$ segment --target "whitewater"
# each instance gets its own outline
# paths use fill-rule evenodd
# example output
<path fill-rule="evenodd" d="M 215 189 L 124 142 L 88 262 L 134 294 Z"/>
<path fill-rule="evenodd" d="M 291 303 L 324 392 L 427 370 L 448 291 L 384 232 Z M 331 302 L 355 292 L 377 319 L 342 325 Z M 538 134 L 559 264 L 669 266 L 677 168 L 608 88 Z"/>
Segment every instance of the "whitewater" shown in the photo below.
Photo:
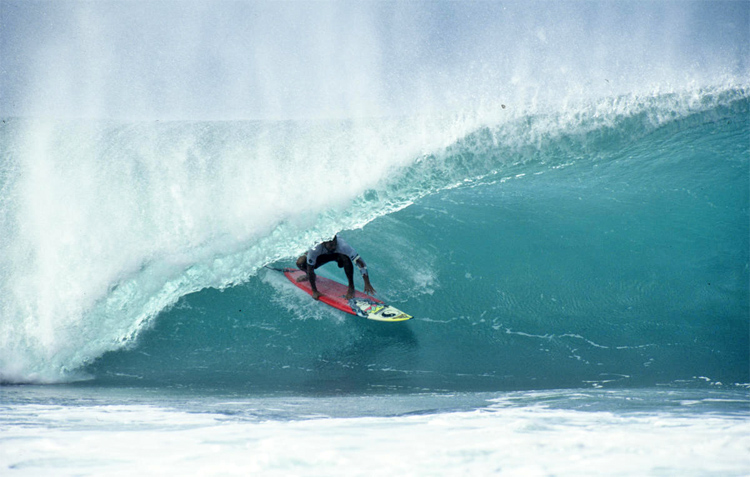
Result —
<path fill-rule="evenodd" d="M 4 1 L 0 5 L 0 436 L 0 469 L 10 475 L 255 474 L 268 475 L 746 475 L 750 470 L 750 77 L 750 4 L 742 2 L 637 3 L 625 4 L 571 2 L 291 4 L 245 2 L 59 3 Z M 318 304 L 268 267 L 290 267 L 303 251 L 337 232 L 365 258 L 378 297 L 416 317 L 402 324 L 369 322 Z M 319 274 L 343 282 L 343 272 L 329 264 Z"/>

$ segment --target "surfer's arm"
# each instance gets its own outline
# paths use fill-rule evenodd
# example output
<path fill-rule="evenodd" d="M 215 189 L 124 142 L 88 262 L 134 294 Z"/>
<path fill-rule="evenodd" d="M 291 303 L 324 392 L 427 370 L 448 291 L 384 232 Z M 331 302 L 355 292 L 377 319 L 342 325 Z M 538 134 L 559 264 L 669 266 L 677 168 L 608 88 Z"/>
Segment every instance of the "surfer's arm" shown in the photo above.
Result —
<path fill-rule="evenodd" d="M 372 294 L 376 293 L 370 282 L 366 264 L 362 258 L 358 257 L 356 261 L 356 265 L 357 265 L 363 278 L 364 282 L 364 291 L 368 294 Z"/>
<path fill-rule="evenodd" d="M 363 275 L 364 283 L 364 289 L 365 293 L 370 294 L 375 294 L 376 292 L 372 286 L 369 280 L 369 276 L 367 275 Z"/>

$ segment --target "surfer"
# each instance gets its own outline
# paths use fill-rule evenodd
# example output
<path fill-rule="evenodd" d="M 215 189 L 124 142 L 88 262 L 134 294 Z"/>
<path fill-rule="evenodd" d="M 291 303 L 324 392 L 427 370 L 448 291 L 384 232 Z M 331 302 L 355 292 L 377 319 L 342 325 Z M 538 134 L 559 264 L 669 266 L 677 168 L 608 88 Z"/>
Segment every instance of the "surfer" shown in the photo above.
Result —
<path fill-rule="evenodd" d="M 316 280 L 315 269 L 332 261 L 336 261 L 339 267 L 344 269 L 348 282 L 348 287 L 346 299 L 354 298 L 353 262 L 357 265 L 364 280 L 364 291 L 368 294 L 376 293 L 370 282 L 365 262 L 353 248 L 343 240 L 334 236 L 331 240 L 322 242 L 297 259 L 296 266 L 307 274 L 298 278 L 297 281 L 309 280 L 311 285 L 313 299 L 318 300 L 322 294 L 316 289 Z"/>

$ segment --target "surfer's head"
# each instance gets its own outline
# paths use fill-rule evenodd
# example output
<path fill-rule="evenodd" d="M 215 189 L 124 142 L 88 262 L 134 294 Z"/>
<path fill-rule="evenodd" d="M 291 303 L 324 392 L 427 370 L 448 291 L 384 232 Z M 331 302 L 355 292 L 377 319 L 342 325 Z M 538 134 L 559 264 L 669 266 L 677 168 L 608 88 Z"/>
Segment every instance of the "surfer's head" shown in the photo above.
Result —
<path fill-rule="evenodd" d="M 330 252 L 332 252 L 336 250 L 337 246 L 337 237 L 335 234 L 332 239 L 323 242 L 324 247 Z"/>

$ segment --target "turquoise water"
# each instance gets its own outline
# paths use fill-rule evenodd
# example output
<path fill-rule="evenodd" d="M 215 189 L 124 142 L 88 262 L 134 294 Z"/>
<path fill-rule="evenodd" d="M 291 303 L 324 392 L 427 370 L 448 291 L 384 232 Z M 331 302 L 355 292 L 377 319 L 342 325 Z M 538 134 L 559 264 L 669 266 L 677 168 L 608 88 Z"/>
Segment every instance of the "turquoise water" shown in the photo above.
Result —
<path fill-rule="evenodd" d="M 0 384 L 0 468 L 14 475 L 248 475 L 746 475 L 750 469 L 750 91 L 747 81 L 749 4 L 741 2 L 630 3 L 536 2 L 255 4 L 186 2 L 54 4 L 0 1 Z M 402 324 L 372 322 L 333 310 L 307 296 L 270 267 L 292 266 L 299 253 L 337 232 L 363 255 L 379 297 L 415 317 Z M 319 274 L 344 282 L 342 271 L 329 264 Z"/>
<path fill-rule="evenodd" d="M 209 474 L 456 474 L 744 474 L 750 466 L 748 375 L 749 98 L 745 88 L 731 88 L 630 100 L 635 112 L 597 119 L 586 107 L 576 115 L 524 116 L 477 129 L 446 146 L 396 169 L 355 196 L 313 214 L 280 192 L 247 174 L 259 196 L 248 206 L 214 180 L 233 182 L 239 170 L 222 164 L 222 153 L 247 148 L 261 150 L 254 139 L 272 134 L 308 137 L 306 124 L 270 125 L 256 122 L 149 124 L 7 120 L 2 129 L 11 161 L 4 171 L 3 222 L 6 235 L 3 284 L 2 363 L 0 462 L 17 475 L 154 473 Z M 308 243 L 337 230 L 365 257 L 379 296 L 416 317 L 400 325 L 371 322 L 323 306 L 262 265 L 289 266 Z M 17 154 L 29 132 L 64 152 L 50 162 Z M 362 131 L 347 124 L 328 123 L 314 128 Z M 393 124 L 376 122 L 375 130 L 393 135 Z M 169 175 L 161 168 L 163 157 L 176 157 Z M 320 273 L 343 281 L 336 266 Z M 242 212 L 258 218 L 258 222 L 236 222 Z M 153 147 L 166 149 L 157 159 L 147 154 Z M 324 166 L 317 179 L 331 180 Z"/>
<path fill-rule="evenodd" d="M 725 103 L 653 126 L 647 116 L 673 97 L 654 98 L 652 109 L 593 130 L 576 125 L 554 137 L 533 153 L 509 151 L 492 140 L 516 125 L 485 128 L 403 170 L 381 190 L 369 189 L 343 217 L 360 208 L 379 208 L 409 199 L 414 190 L 433 189 L 406 208 L 377 217 L 361 228 L 341 232 L 369 262 L 373 281 L 382 298 L 417 317 L 407 324 L 391 326 L 354 319 L 311 301 L 275 272 L 258 267 L 243 270 L 244 252 L 232 272 L 244 274 L 239 284 L 186 294 L 139 329 L 135 344 L 95 357 L 82 370 L 96 382 L 110 385 L 189 386 L 267 391 L 474 391 L 582 387 L 628 387 L 718 384 L 743 387 L 748 381 L 748 142 L 748 99 L 743 89 L 724 92 Z M 343 282 L 344 278 L 335 266 L 324 272 Z M 295 254 L 271 263 L 290 267 Z M 211 123 L 188 128 L 212 128 Z M 268 247 L 288 247 L 274 241 Z"/>
<path fill-rule="evenodd" d="M 76 146 L 77 164 L 54 175 L 67 161 L 7 167 L 6 231 L 19 239 L 6 244 L 19 253 L 5 257 L 7 288 L 5 334 L 4 379 L 13 382 L 91 379 L 126 384 L 139 381 L 278 389 L 325 388 L 338 380 L 358 391 L 380 386 L 417 390 L 472 390 L 596 386 L 637 386 L 709 381 L 730 385 L 748 382 L 748 97 L 743 88 L 723 91 L 659 96 L 634 104 L 635 113 L 600 120 L 580 111 L 573 119 L 559 115 L 524 117 L 477 130 L 382 179 L 345 206 L 325 209 L 310 223 L 294 202 L 282 202 L 287 192 L 245 188 L 260 200 L 273 192 L 276 206 L 247 203 L 234 192 L 213 188 L 215 176 L 235 180 L 216 155 L 243 146 L 260 148 L 252 139 L 269 133 L 269 126 L 257 123 L 172 123 L 162 126 L 100 123 L 42 124 L 29 120 L 8 120 L 5 135 L 43 128 L 54 148 L 60 142 Z M 308 300 L 262 265 L 290 265 L 305 246 L 335 228 L 366 257 L 379 295 L 417 318 L 404 326 L 391 327 L 349 319 Z M 47 202 L 42 189 L 27 205 L 16 202 L 42 177 L 57 194 L 68 197 L 82 209 L 71 211 L 65 203 Z M 185 153 L 168 176 L 144 152 L 153 145 L 167 147 L 166 155 Z M 539 142 L 534 146 L 502 143 L 523 127 Z M 99 154 L 113 155 L 110 170 L 95 166 Z M 145 128 L 152 133 L 140 151 L 132 144 Z M 21 221 L 17 207 L 35 208 L 33 221 Z M 228 197 L 228 209 L 212 210 L 212 197 Z M 273 134 L 292 135 L 307 126 L 291 124 Z M 257 222 L 234 220 L 240 211 L 259 216 Z M 87 176 L 93 166 L 101 183 Z M 654 117 L 671 114 L 677 118 L 656 121 Z M 375 124 L 391 134 L 392 124 Z M 32 171 L 13 177 L 22 166 Z M 44 281 L 61 273 L 65 280 Z"/>

